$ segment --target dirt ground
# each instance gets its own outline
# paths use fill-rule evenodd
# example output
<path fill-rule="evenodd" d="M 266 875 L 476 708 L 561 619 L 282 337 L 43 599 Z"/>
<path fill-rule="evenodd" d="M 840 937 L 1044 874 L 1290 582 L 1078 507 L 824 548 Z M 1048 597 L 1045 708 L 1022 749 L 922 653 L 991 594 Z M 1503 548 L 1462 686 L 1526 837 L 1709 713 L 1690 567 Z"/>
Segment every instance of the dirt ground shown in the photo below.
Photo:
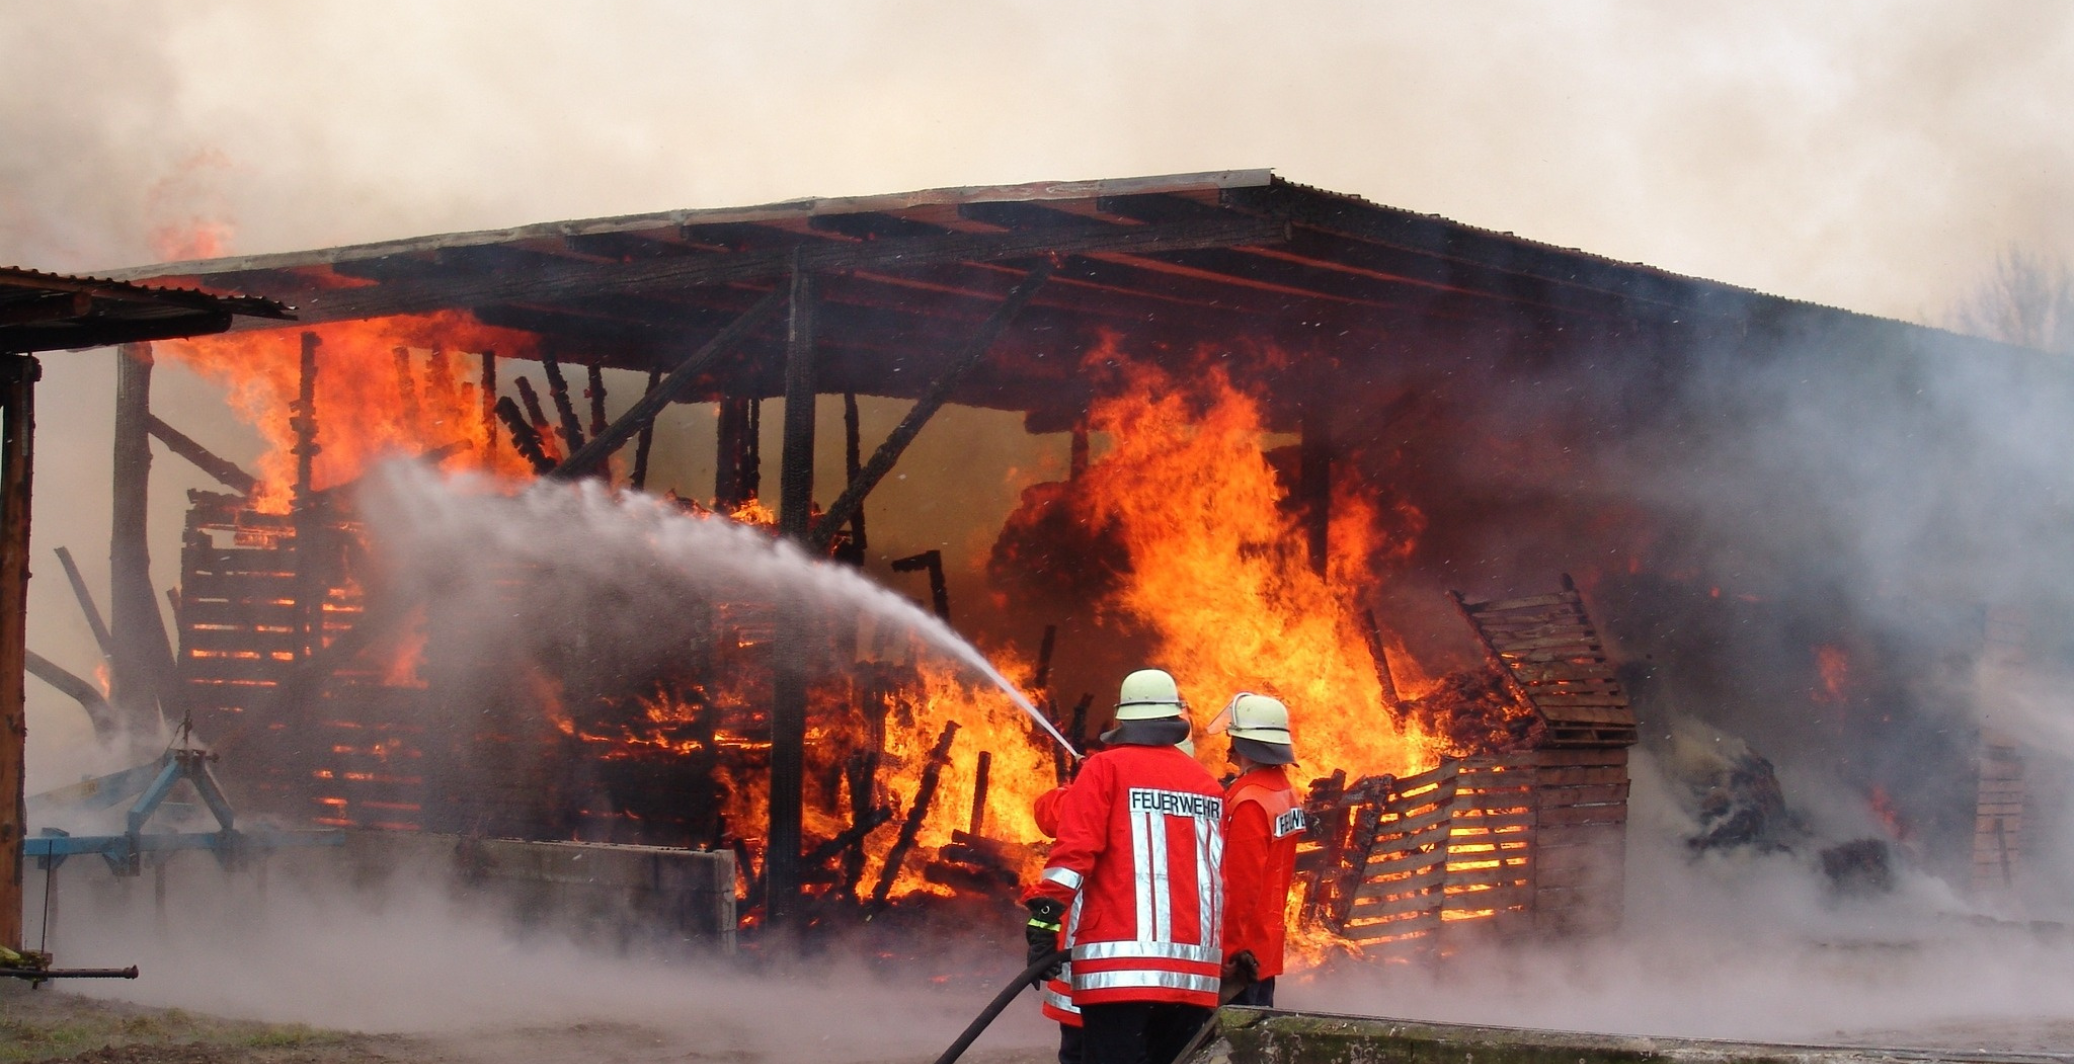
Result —
<path fill-rule="evenodd" d="M 220 1019 L 175 1009 L 160 1009 L 79 996 L 52 985 L 37 990 L 15 981 L 0 982 L 0 1064 L 62 1061 L 83 1064 L 508 1064 L 515 1061 L 593 1062 L 597 1064 L 652 1064 L 663 1061 L 709 1064 L 759 1064 L 754 1055 L 730 1051 L 713 1052 L 674 1034 L 630 1024 L 589 1023 L 455 1035 L 372 1034 L 322 1030 L 296 1024 L 268 1024 Z M 1052 1055 L 1040 1051 L 992 1052 L 974 1050 L 963 1059 L 971 1064 L 1048 1064 Z M 859 1064 L 911 1064 L 898 1058 Z"/>

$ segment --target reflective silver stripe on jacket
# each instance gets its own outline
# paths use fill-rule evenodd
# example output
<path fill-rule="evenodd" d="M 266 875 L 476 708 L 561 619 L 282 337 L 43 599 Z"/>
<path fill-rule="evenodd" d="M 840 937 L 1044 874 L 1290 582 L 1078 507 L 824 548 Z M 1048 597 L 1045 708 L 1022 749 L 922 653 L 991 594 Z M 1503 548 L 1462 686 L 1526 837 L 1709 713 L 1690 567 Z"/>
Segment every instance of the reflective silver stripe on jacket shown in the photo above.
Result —
<path fill-rule="evenodd" d="M 1222 926 L 1223 887 L 1221 873 L 1223 835 L 1219 824 L 1199 819 L 1195 823 L 1195 847 L 1198 900 L 1199 937 L 1207 941 L 1218 937 Z"/>
<path fill-rule="evenodd" d="M 1145 988 L 1165 988 L 1216 995 L 1220 989 L 1220 978 L 1213 976 L 1196 975 L 1154 970 L 1123 970 L 1076 974 L 1074 987 L 1076 993 L 1114 989 Z"/>
<path fill-rule="evenodd" d="M 1061 885 L 1070 890 L 1077 891 L 1081 889 L 1083 878 L 1080 874 L 1063 867 L 1047 867 L 1042 873 L 1041 878 Z"/>
<path fill-rule="evenodd" d="M 1155 814 L 1134 810 L 1129 813 L 1131 829 L 1135 912 L 1135 927 L 1140 937 L 1146 937 L 1152 924 L 1152 891 L 1150 855 L 1150 835 L 1155 822 Z"/>
<path fill-rule="evenodd" d="M 1153 920 L 1149 936 L 1145 924 L 1138 927 L 1138 939 L 1151 939 L 1164 942 L 1174 940 L 1172 913 L 1173 889 L 1169 865 L 1169 841 L 1168 818 L 1161 814 L 1149 813 L 1149 836 L 1152 864 Z"/>
<path fill-rule="evenodd" d="M 1222 963 L 1222 952 L 1220 947 L 1156 941 L 1107 941 L 1074 945 L 1073 954 L 1075 961 L 1089 961 L 1154 958 L 1216 965 Z"/>
<path fill-rule="evenodd" d="M 1080 1011 L 1068 995 L 1047 989 L 1043 994 L 1045 1003 L 1056 1009 L 1077 1015 Z"/>

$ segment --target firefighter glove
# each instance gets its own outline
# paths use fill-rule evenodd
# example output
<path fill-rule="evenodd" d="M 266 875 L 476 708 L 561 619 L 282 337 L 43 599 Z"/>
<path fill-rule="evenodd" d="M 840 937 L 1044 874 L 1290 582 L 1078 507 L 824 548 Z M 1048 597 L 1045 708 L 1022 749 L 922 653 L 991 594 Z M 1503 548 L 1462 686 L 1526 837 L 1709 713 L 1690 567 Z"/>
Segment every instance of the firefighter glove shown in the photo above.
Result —
<path fill-rule="evenodd" d="M 1250 985 L 1259 982 L 1259 967 L 1257 959 L 1250 950 L 1240 950 L 1225 962 L 1224 979 L 1240 982 L 1244 985 Z"/>
<path fill-rule="evenodd" d="M 1065 913 L 1065 906 L 1054 899 L 1039 897 L 1027 902 L 1030 915 L 1026 928 L 1026 963 L 1031 964 L 1060 949 L 1062 936 L 1061 920 Z M 1059 973 L 1059 965 L 1053 965 L 1041 974 L 1042 978 L 1051 979 Z"/>

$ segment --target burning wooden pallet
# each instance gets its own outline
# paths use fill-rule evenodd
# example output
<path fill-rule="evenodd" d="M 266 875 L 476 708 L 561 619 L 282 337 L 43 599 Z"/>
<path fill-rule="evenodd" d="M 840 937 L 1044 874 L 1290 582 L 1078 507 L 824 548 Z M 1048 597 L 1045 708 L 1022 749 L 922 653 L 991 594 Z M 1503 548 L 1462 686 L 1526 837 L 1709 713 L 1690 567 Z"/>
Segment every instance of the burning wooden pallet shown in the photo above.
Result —
<path fill-rule="evenodd" d="M 1539 714 L 1548 731 L 1539 745 L 1554 747 L 1630 746 L 1637 740 L 1634 714 L 1572 579 L 1565 573 L 1558 593 L 1508 600 L 1470 604 L 1457 592 L 1449 593 L 1515 694 Z"/>

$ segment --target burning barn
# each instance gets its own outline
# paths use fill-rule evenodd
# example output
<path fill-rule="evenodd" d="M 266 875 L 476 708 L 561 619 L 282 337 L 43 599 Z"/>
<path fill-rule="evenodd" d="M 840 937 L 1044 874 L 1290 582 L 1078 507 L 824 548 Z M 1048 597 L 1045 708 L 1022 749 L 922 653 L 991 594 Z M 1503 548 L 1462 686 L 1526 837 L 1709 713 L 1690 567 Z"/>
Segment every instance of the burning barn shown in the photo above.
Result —
<path fill-rule="evenodd" d="M 1114 679 L 1140 663 L 1173 670 L 1205 720 L 1233 691 L 1271 689 L 1295 707 L 1315 832 L 1296 906 L 1315 941 L 1425 950 L 1456 929 L 1594 930 L 1618 920 L 1630 746 L 1680 712 L 1733 718 L 1759 745 L 1810 748 L 1896 820 L 1891 841 L 1973 837 L 1976 794 L 2010 817 L 2009 752 L 1989 761 L 1927 681 L 1983 647 L 1965 620 L 2019 589 L 1955 588 L 1906 632 L 1869 619 L 1914 590 L 1818 561 L 1833 511 L 1772 452 L 1746 449 L 1787 380 L 1863 425 L 1875 447 L 1939 415 L 1908 392 L 1949 359 L 2059 394 L 2067 384 L 2011 349 L 1624 264 L 1250 173 L 939 191 L 637 216 L 152 268 L 136 274 L 291 303 L 298 324 L 125 352 L 118 493 L 139 491 L 151 435 L 204 466 L 225 490 L 192 495 L 166 651 L 151 651 L 156 597 L 139 567 L 117 568 L 116 700 L 185 717 L 225 754 L 226 782 L 252 807 L 305 824 L 734 850 L 751 919 L 826 919 L 928 896 L 1000 895 L 1038 859 L 1029 802 L 1067 772 L 1067 759 L 1012 709 L 891 623 L 820 623 L 753 591 L 686 596 L 630 632 L 623 592 L 541 581 L 553 558 L 487 556 L 500 606 L 394 594 L 368 544 L 382 537 L 352 491 L 378 458 L 660 492 L 694 519 L 753 525 L 913 594 L 978 643 L 1075 743 L 1100 733 Z M 221 379 L 271 449 L 250 472 L 211 456 L 148 411 L 154 357 Z M 961 418 L 993 435 L 951 464 L 902 463 L 917 435 Z M 931 495 L 931 484 L 997 457 L 998 508 Z M 670 404 L 700 404 L 699 439 L 658 428 Z M 2006 869 L 2018 839 L 1998 826 L 1982 864 Z M 898 422 L 881 442 L 862 427 L 877 411 Z M 1723 525 L 1758 505 L 1776 520 Z"/>

